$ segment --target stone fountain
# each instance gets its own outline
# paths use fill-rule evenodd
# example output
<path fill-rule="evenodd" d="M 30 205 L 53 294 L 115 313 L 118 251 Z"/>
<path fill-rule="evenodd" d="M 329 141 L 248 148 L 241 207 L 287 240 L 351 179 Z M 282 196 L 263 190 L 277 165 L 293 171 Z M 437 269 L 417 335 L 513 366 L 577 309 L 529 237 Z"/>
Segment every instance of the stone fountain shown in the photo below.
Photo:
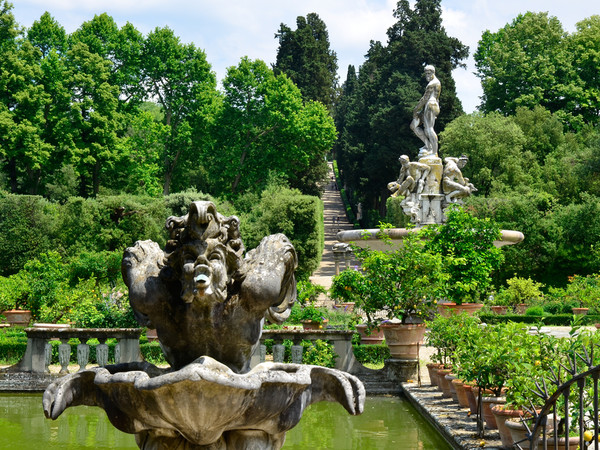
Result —
<path fill-rule="evenodd" d="M 388 183 L 388 188 L 392 193 L 392 197 L 402 197 L 401 205 L 405 213 L 417 227 L 412 229 L 398 228 L 383 231 L 396 243 L 400 243 L 408 233 L 417 231 L 419 227 L 434 224 L 441 224 L 445 222 L 447 209 L 455 205 L 462 205 L 465 199 L 478 190 L 461 172 L 469 160 L 465 155 L 458 157 L 446 157 L 442 160 L 438 155 L 438 137 L 434 130 L 435 121 L 440 111 L 439 100 L 441 85 L 435 74 L 435 68 L 429 65 L 424 68 L 424 75 L 428 82 L 424 94 L 413 111 L 413 119 L 409 127 L 424 144 L 419 150 L 418 161 L 411 161 L 407 155 L 400 155 L 401 169 L 397 180 Z M 379 229 L 341 231 L 337 235 L 339 243 L 337 249 L 340 253 L 344 244 L 350 242 L 361 247 L 369 247 L 375 250 L 390 249 L 376 237 L 380 231 Z M 502 238 L 495 242 L 495 246 L 512 245 L 520 242 L 525 238 L 521 232 L 510 230 L 501 230 Z M 344 248 L 347 253 L 350 248 Z"/>
<path fill-rule="evenodd" d="M 265 318 L 274 323 L 281 323 L 288 317 L 296 296 L 295 270 L 297 266 L 296 251 L 282 233 L 265 237 L 256 249 L 245 253 L 236 216 L 222 217 L 211 202 L 193 202 L 185 216 L 166 219 L 169 238 L 164 251 L 153 241 L 139 241 L 125 252 L 122 264 L 123 278 L 129 289 L 130 303 L 140 324 L 157 330 L 160 343 L 170 367 L 164 369 L 145 362 L 127 363 L 85 370 L 60 378 L 47 388 L 42 399 L 46 417 L 55 419 L 68 407 L 80 405 L 98 406 L 104 409 L 111 423 L 121 431 L 134 434 L 139 448 L 148 450 L 171 449 L 280 449 L 285 440 L 285 433 L 299 422 L 306 407 L 318 401 L 337 401 L 352 415 L 363 412 L 365 390 L 359 379 L 342 371 L 315 366 L 297 364 L 261 363 L 250 370 L 250 358 L 258 345 Z"/>

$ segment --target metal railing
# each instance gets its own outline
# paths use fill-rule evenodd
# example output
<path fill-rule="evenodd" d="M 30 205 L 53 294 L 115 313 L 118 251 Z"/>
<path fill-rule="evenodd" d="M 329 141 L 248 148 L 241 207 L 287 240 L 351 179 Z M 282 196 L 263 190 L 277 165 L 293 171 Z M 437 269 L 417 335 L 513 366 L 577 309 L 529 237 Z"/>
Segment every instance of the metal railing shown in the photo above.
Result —
<path fill-rule="evenodd" d="M 594 365 L 594 347 L 589 352 L 584 347 L 581 353 L 575 352 L 568 358 L 567 365 L 561 364 L 558 372 L 551 370 L 551 375 L 549 379 L 536 384 L 537 390 L 533 393 L 544 401 L 544 406 L 537 410 L 533 406 L 526 412 L 532 416 L 532 427 L 526 419 L 520 418 L 527 433 L 524 439 L 515 443 L 515 448 L 522 449 L 529 448 L 534 450 L 539 449 L 578 448 L 582 450 L 587 448 L 596 450 L 600 449 L 599 434 L 598 403 L 598 381 L 600 377 L 600 365 Z M 553 393 L 549 393 L 549 386 L 557 386 Z M 571 436 L 571 431 L 575 431 L 578 436 Z M 586 436 L 586 424 L 590 428 Z"/>

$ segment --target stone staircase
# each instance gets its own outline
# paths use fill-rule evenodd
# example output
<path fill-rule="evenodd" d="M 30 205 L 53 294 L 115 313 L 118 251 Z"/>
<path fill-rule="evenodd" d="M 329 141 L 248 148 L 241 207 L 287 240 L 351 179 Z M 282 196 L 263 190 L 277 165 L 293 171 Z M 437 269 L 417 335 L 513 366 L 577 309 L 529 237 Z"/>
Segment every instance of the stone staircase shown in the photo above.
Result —
<path fill-rule="evenodd" d="M 330 289 L 332 277 L 335 276 L 335 265 L 333 251 L 333 245 L 338 242 L 336 236 L 339 231 L 353 229 L 353 225 L 347 219 L 344 205 L 341 198 L 340 192 L 334 179 L 332 164 L 329 163 L 329 180 L 325 187 L 322 197 L 324 204 L 324 216 L 325 246 L 320 265 L 310 278 L 311 282 L 323 286 L 327 289 Z M 333 303 L 330 299 L 325 296 L 321 296 L 317 302 L 318 303 L 329 306 Z M 343 265 L 339 270 L 343 270 Z"/>

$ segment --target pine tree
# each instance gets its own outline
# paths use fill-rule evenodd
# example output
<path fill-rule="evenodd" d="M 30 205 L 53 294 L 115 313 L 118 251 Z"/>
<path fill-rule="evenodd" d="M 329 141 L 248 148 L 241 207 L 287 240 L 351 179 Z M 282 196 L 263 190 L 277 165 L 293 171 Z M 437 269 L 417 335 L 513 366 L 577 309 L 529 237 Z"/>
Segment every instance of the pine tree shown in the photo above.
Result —
<path fill-rule="evenodd" d="M 310 13 L 305 17 L 301 16 L 297 17 L 297 30 L 292 30 L 286 25 L 282 23 L 275 37 L 279 39 L 279 46 L 274 71 L 275 75 L 286 74 L 299 88 L 305 100 L 312 100 L 319 101 L 331 110 L 335 97 L 337 81 L 337 56 L 330 48 L 328 32 L 325 24 L 316 13 Z"/>

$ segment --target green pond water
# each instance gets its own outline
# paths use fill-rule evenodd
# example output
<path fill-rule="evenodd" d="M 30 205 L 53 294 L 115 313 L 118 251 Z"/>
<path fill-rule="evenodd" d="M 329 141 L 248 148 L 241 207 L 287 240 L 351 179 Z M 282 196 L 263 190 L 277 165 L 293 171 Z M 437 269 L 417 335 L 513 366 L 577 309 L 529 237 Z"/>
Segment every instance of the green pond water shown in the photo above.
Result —
<path fill-rule="evenodd" d="M 299 425 L 287 433 L 285 449 L 421 449 L 442 450 L 450 448 L 434 429 L 420 417 L 407 401 L 394 397 L 367 397 L 364 414 L 352 417 L 338 404 L 323 402 L 312 405 L 304 413 Z M 41 394 L 0 394 L 0 449 L 39 450 L 64 449 L 137 449 L 133 436 L 118 431 L 109 422 L 103 410 L 97 408 L 81 406 L 69 409 L 56 421 L 47 420 L 43 415 Z"/>

